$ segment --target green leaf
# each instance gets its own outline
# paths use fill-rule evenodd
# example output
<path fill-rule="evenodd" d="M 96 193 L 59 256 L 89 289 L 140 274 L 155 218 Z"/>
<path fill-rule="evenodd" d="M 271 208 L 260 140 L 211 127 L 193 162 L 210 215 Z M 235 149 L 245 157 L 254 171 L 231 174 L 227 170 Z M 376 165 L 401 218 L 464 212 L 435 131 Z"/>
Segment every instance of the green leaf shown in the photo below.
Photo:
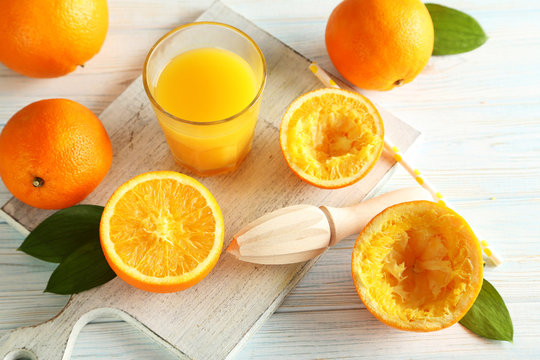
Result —
<path fill-rule="evenodd" d="M 58 294 L 74 294 L 103 284 L 114 278 L 116 275 L 109 266 L 103 254 L 99 240 L 85 244 L 66 257 L 51 275 L 45 291 Z"/>
<path fill-rule="evenodd" d="M 103 207 L 92 205 L 77 205 L 56 212 L 41 223 L 29 234 L 18 250 L 22 251 L 41 260 L 58 263 L 81 246 L 89 242 L 99 243 L 99 226 Z"/>
<path fill-rule="evenodd" d="M 476 334 L 486 338 L 513 342 L 513 326 L 511 318 L 503 299 L 494 287 L 488 281 L 484 279 L 481 291 L 474 304 L 464 317 L 459 321 L 462 325 Z"/>
<path fill-rule="evenodd" d="M 433 55 L 442 55 L 457 54 L 467 52 L 476 49 L 486 42 L 487 37 L 484 31 L 477 21 L 472 17 L 460 11 L 437 4 L 427 3 L 426 6 L 432 18 L 435 32 L 435 38 Z"/>

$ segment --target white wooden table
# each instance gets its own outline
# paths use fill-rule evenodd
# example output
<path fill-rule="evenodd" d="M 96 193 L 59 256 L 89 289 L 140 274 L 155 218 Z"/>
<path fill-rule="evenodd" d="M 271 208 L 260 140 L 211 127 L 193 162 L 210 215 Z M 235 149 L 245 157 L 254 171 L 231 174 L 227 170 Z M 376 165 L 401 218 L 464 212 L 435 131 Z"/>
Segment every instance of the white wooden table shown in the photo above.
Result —
<path fill-rule="evenodd" d="M 506 260 L 500 268 L 486 270 L 485 277 L 494 284 L 507 302 L 515 327 L 514 344 L 487 341 L 473 335 L 459 325 L 436 333 L 420 334 L 394 330 L 378 322 L 366 310 L 355 292 L 350 273 L 352 237 L 328 251 L 273 315 L 238 355 L 239 359 L 390 358 L 455 358 L 478 356 L 494 358 L 538 358 L 540 354 L 540 246 L 540 49 L 540 3 L 536 0 L 503 0 L 453 1 L 445 0 L 438 2 L 468 12 L 480 22 L 490 38 L 484 46 L 471 53 L 431 59 L 423 73 L 412 83 L 390 92 L 364 92 L 367 96 L 423 132 L 423 141 L 409 153 L 418 166 L 465 218 L 475 225 Z M 102 51 L 82 69 L 62 78 L 46 80 L 25 78 L 0 65 L 0 127 L 21 107 L 39 99 L 65 97 L 82 103 L 98 114 L 140 74 L 146 52 L 162 34 L 180 24 L 194 20 L 213 0 L 109 0 L 110 29 Z M 0 336 L 12 328 L 34 324 L 54 316 L 65 304 L 69 297 L 42 293 L 54 265 L 36 260 L 16 250 L 24 238 L 7 224 L 0 221 Z M 339 0 L 230 0 L 224 2 L 306 56 L 331 69 L 324 45 L 324 29 L 328 15 Z M 169 353 L 128 325 L 115 319 L 102 319 L 85 327 L 76 343 L 73 358 L 110 359 L 170 359 Z M 405 172 L 399 169 L 384 188 L 383 192 L 414 184 Z M 0 204 L 11 196 L 0 182 Z"/>

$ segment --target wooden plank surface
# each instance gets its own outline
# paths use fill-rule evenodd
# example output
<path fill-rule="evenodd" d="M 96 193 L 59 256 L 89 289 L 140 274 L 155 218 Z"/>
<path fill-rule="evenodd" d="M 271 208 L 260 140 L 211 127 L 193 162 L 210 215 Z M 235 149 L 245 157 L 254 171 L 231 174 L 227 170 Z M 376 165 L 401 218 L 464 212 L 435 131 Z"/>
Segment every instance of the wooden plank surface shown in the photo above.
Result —
<path fill-rule="evenodd" d="M 352 239 L 346 240 L 323 256 L 236 358 L 241 359 L 387 358 L 448 359 L 487 356 L 493 359 L 537 359 L 539 352 L 540 314 L 540 226 L 535 216 L 540 210 L 540 95 L 539 81 L 540 75 L 540 4 L 535 0 L 480 0 L 473 2 L 462 0 L 438 2 L 468 12 L 480 22 L 490 38 L 482 48 L 468 54 L 432 58 L 426 69 L 413 83 L 389 92 L 362 92 L 423 132 L 425 140 L 409 154 L 424 173 L 482 233 L 506 259 L 500 268 L 487 270 L 485 276 L 497 287 L 508 304 L 515 328 L 515 344 L 499 343 L 478 339 L 457 325 L 447 330 L 429 334 L 403 333 L 389 328 L 371 318 L 355 294 L 349 270 Z M 0 125 L 20 108 L 35 100 L 61 96 L 80 101 L 98 114 L 138 76 L 147 50 L 159 36 L 180 23 L 194 20 L 213 1 L 141 0 L 109 0 L 111 26 L 103 50 L 82 69 L 60 79 L 40 80 L 24 78 L 0 65 Z M 0 335 L 13 328 L 45 320 L 56 314 L 66 303 L 67 297 L 41 293 L 54 266 L 15 251 L 23 237 L 5 223 L 0 224 Z M 328 67 L 329 62 L 324 46 L 324 28 L 329 12 L 340 0 L 228 0 L 227 4 L 303 54 Z M 126 323 L 107 318 L 86 326 L 76 342 L 73 359 L 170 359 L 174 357 Z M 413 184 L 408 175 L 398 169 L 382 192 Z M 0 204 L 11 197 L 0 183 Z"/>
<path fill-rule="evenodd" d="M 241 346 L 279 305 L 286 295 L 307 272 L 315 261 L 284 266 L 261 266 L 242 262 L 224 253 L 217 265 L 205 281 L 185 291 L 172 294 L 155 294 L 137 290 L 117 278 L 101 287 L 73 296 L 63 312 L 53 320 L 34 329 L 18 330 L 7 335 L 0 346 L 0 353 L 19 347 L 24 347 L 47 359 L 61 359 L 66 343 L 70 354 L 71 328 L 80 326 L 79 318 L 95 318 L 87 314 L 117 314 L 157 339 L 167 343 L 178 349 L 177 356 L 198 359 L 222 359 L 239 350 Z M 291 101 L 300 95 L 322 86 L 307 67 L 311 62 L 221 3 L 216 2 L 198 19 L 218 21 L 230 24 L 246 32 L 259 44 L 267 62 L 268 76 L 252 151 L 238 170 L 231 174 L 199 179 L 213 193 L 221 207 L 226 225 L 225 248 L 231 240 L 232 235 L 248 222 L 268 212 L 289 205 L 303 203 L 320 205 L 343 206 L 361 201 L 388 173 L 394 163 L 390 156 L 382 156 L 368 176 L 353 186 L 333 191 L 318 189 L 299 180 L 289 169 L 281 155 L 278 138 L 278 130 L 283 113 Z M 142 81 L 139 77 L 100 115 L 113 143 L 114 156 L 111 170 L 99 187 L 83 202 L 103 205 L 118 186 L 137 174 L 152 170 L 172 169 L 186 172 L 175 164 L 142 86 Z M 52 212 L 33 208 L 13 198 L 1 209 L 29 231 Z M 383 113 L 386 133 L 399 148 L 406 151 L 420 133 L 389 113 Z M 49 336 L 52 332 L 58 334 L 53 341 Z M 100 308 L 121 310 L 101 311 Z"/>

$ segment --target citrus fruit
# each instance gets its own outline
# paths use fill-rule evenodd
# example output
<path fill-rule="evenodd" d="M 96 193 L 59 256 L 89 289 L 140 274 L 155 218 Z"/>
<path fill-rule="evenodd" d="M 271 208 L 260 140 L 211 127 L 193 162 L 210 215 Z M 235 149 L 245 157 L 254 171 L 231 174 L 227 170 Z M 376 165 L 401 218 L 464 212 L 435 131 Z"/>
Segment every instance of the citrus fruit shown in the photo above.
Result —
<path fill-rule="evenodd" d="M 426 6 L 419 0 L 344 0 L 333 11 L 328 20 L 325 34 L 326 46 L 330 58 L 335 67 L 348 81 L 363 89 L 388 90 L 411 81 L 420 73 L 427 63 L 432 53 L 434 44 L 434 30 L 432 20 Z"/>
<path fill-rule="evenodd" d="M 0 175 L 7 189 L 19 200 L 34 207 L 46 209 L 58 209 L 72 206 L 86 198 L 104 178 L 110 168 L 112 160 L 112 146 L 106 131 L 99 119 L 85 106 L 67 99 L 49 99 L 35 102 L 18 111 L 7 123 L 0 134 Z"/>
<path fill-rule="evenodd" d="M 183 290 L 201 281 L 212 269 L 218 261 L 223 244 L 224 226 L 222 215 L 219 207 L 211 193 L 200 183 L 191 177 L 172 171 L 156 171 L 139 175 L 120 186 L 108 201 L 104 209 L 100 225 L 100 234 L 102 249 L 109 264 L 117 275 L 131 285 L 143 290 L 162 293 Z"/>
<path fill-rule="evenodd" d="M 2 0 L 0 6 L 0 61 L 13 70 L 21 74 L 32 77 L 43 78 L 58 77 L 71 72 L 79 65 L 83 65 L 99 51 L 105 39 L 108 27 L 108 10 L 106 0 L 82 0 L 78 1 L 68 0 Z"/>
<path fill-rule="evenodd" d="M 462 318 L 473 304 L 481 289 L 483 278 L 483 260 L 478 240 L 464 219 L 456 213 L 443 205 L 427 201 L 414 201 L 395 205 L 386 209 L 371 220 L 358 237 L 353 249 L 352 262 L 352 275 L 357 292 L 368 310 L 377 318 L 388 325 L 402 330 L 419 331 L 433 331 L 451 326 Z"/>
<path fill-rule="evenodd" d="M 357 93 L 345 90 L 332 88 L 323 88 L 304 94 L 292 102 L 282 119 L 280 130 L 280 145 L 285 158 L 289 166 L 300 178 L 309 183 L 322 188 L 340 188 L 355 183 L 367 174 L 379 158 L 383 148 L 384 129 L 382 120 L 374 105 L 366 98 Z"/>

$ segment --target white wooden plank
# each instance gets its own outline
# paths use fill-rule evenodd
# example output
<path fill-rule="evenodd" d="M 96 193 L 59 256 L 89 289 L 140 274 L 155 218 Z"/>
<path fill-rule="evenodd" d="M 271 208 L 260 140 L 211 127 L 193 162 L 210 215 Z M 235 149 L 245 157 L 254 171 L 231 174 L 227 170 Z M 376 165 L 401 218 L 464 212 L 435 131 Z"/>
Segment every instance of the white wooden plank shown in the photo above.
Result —
<path fill-rule="evenodd" d="M 23 346 L 42 356 L 56 359 L 64 355 L 69 356 L 74 338 L 70 334 L 73 327 L 75 336 L 82 325 L 102 312 L 100 308 L 120 309 L 113 312 L 132 322 L 147 333 L 178 349 L 177 355 L 198 358 L 218 359 L 231 356 L 279 305 L 285 296 L 313 265 L 315 261 L 287 266 L 264 267 L 240 262 L 231 256 L 224 254 L 210 275 L 197 286 L 176 294 L 153 294 L 137 290 L 116 279 L 101 287 L 73 296 L 64 311 L 51 321 L 34 328 L 18 329 L 4 337 L 1 351 L 7 351 L 14 347 Z M 220 3 L 216 3 L 199 19 L 224 21 L 245 31 L 258 43 L 265 55 L 269 73 L 252 152 L 235 173 L 201 180 L 215 196 L 222 209 L 226 226 L 226 246 L 231 239 L 234 232 L 253 218 L 280 207 L 298 203 L 310 203 L 341 206 L 360 201 L 387 174 L 394 162 L 390 156 L 382 156 L 369 175 L 356 185 L 343 189 L 332 191 L 317 189 L 300 181 L 287 167 L 281 155 L 277 139 L 281 116 L 290 102 L 301 94 L 322 86 L 307 68 L 310 62 Z M 175 165 L 138 78 L 100 117 L 111 137 L 115 154 L 111 170 L 99 187 L 86 199 L 84 203 L 103 204 L 120 184 L 136 174 L 150 170 L 169 169 L 186 170 Z M 32 208 L 13 198 L 1 208 L 27 228 L 31 229 L 52 212 Z M 401 149 L 406 150 L 418 135 L 416 131 L 389 114 L 384 116 L 386 132 Z M 51 331 L 58 333 L 54 341 L 46 340 L 46 334 Z M 220 348 L 210 347 L 217 342 Z"/>
<path fill-rule="evenodd" d="M 446 0 L 438 2 L 466 11 L 477 18 L 490 37 L 484 48 L 464 55 L 433 58 L 428 69 L 416 80 L 400 89 L 385 93 L 369 92 L 369 97 L 424 132 L 424 142 L 409 155 L 429 179 L 463 212 L 476 223 L 486 237 L 505 255 L 506 263 L 486 275 L 505 297 L 516 325 L 515 345 L 488 342 L 478 345 L 471 334 L 455 336 L 452 330 L 427 335 L 405 333 L 404 339 L 394 336 L 393 330 L 384 328 L 369 341 L 361 335 L 365 325 L 359 322 L 348 327 L 347 318 L 354 305 L 364 311 L 347 279 L 347 266 L 350 254 L 346 247 L 328 252 L 291 294 L 282 307 L 285 314 L 274 315 L 238 358 L 284 359 L 297 358 L 360 358 L 370 348 L 377 353 L 370 358 L 470 358 L 475 357 L 535 359 L 540 351 L 540 346 L 535 343 L 540 325 L 538 311 L 540 248 L 537 216 L 540 190 L 539 173 L 540 155 L 538 151 L 540 101 L 539 78 L 540 23 L 538 19 L 540 4 L 537 0 L 484 0 L 472 2 L 465 0 Z M 55 81 L 28 79 L 14 74 L 0 65 L 0 125 L 25 104 L 41 98 L 64 96 L 79 101 L 99 114 L 137 76 L 151 38 L 144 35 L 145 29 L 158 36 L 160 31 L 173 27 L 176 15 L 182 21 L 188 21 L 210 1 L 142 0 L 110 0 L 111 24 L 106 46 L 88 65 L 90 76 L 83 76 L 84 69 Z M 8 329 L 32 323 L 32 316 L 39 320 L 53 316 L 67 299 L 40 293 L 51 270 L 45 262 L 38 268 L 31 258 L 15 251 L 23 238 L 0 220 L 0 272 L 3 276 L 0 283 L 0 336 Z M 324 64 L 329 63 L 322 40 L 326 17 L 339 0 L 258 0 L 227 1 L 232 7 L 304 54 Z M 131 337 L 135 332 L 129 324 L 113 323 L 100 330 L 99 324 L 89 326 L 92 336 L 86 336 L 84 330 L 75 349 L 76 358 L 115 359 L 136 358 L 169 358 L 151 343 Z M 408 175 L 398 169 L 384 191 L 413 184 Z M 11 197 L 0 183 L 0 204 Z M 34 276 L 20 274 L 28 266 L 35 272 Z M 346 312 L 333 318 L 333 309 L 341 309 Z M 403 356 L 395 355 L 395 349 L 403 349 Z M 312 309 L 329 309 L 312 315 Z"/>
<path fill-rule="evenodd" d="M 318 263 L 289 295 L 277 312 L 286 312 L 364 308 L 357 294 L 352 281 L 350 269 L 350 260 L 354 239 L 342 241 L 337 247 L 325 253 Z M 540 287 L 535 285 L 536 279 L 540 274 L 540 253 L 536 252 L 524 257 L 521 250 L 512 249 L 510 244 L 501 242 L 498 247 L 505 256 L 505 262 L 501 268 L 493 269 L 488 267 L 485 272 L 485 277 L 497 287 L 506 301 L 519 303 L 536 302 L 540 294 Z M 530 247 L 535 240 L 533 236 L 529 236 Z M 522 289 L 528 289 L 525 293 Z"/>
<path fill-rule="evenodd" d="M 540 327 L 533 325 L 540 321 L 540 307 L 538 303 L 516 304 L 510 306 L 510 312 L 514 315 L 516 336 L 514 344 L 490 341 L 473 335 L 459 324 L 438 332 L 424 333 L 405 332 L 391 328 L 381 323 L 364 309 L 295 313 L 276 313 L 259 331 L 239 355 L 237 359 L 339 359 L 343 358 L 366 359 L 401 359 L 405 358 L 424 359 L 444 359 L 471 358 L 475 355 L 492 359 L 527 358 L 531 359 L 538 355 L 537 339 L 540 334 Z"/>
<path fill-rule="evenodd" d="M 424 73 L 414 82 L 401 89 L 383 93 L 367 92 L 372 98 L 392 111 L 395 103 L 404 107 L 421 106 L 425 104 L 446 104 L 450 106 L 472 104 L 479 93 L 485 98 L 490 97 L 507 103 L 511 101 L 534 102 L 538 93 L 535 78 L 526 74 L 534 72 L 540 56 L 535 44 L 538 28 L 535 13 L 539 11 L 537 3 L 533 1 L 520 1 L 524 8 L 521 12 L 514 10 L 515 16 L 510 16 L 505 12 L 495 9 L 508 9 L 503 1 L 489 1 L 485 7 L 494 10 L 474 13 L 479 6 L 466 2 L 447 2 L 451 6 L 458 7 L 475 15 L 486 28 L 485 22 L 492 21 L 491 27 L 486 29 L 491 39 L 481 48 L 465 55 L 433 58 Z M 43 94 L 54 97 L 56 93 L 62 94 L 62 89 L 72 91 L 71 97 L 102 93 L 108 81 L 74 81 L 72 86 L 70 80 L 81 74 L 89 74 L 99 70 L 113 77 L 112 70 L 119 77 L 121 73 L 139 70 L 147 50 L 159 35 L 180 23 L 193 20 L 212 1 L 188 2 L 162 1 L 154 3 L 143 12 L 139 10 L 146 5 L 141 1 L 126 1 L 111 3 L 111 27 L 103 50 L 87 64 L 87 69 L 79 69 L 73 74 L 59 79 L 34 81 L 17 75 L 0 65 L 0 76 L 21 84 L 19 88 L 27 90 L 38 84 L 51 84 Z M 287 1 L 267 1 L 250 2 L 240 1 L 226 1 L 236 9 L 259 25 L 307 56 L 319 61 L 323 66 L 331 66 L 324 46 L 324 29 L 329 12 L 338 1 L 318 1 L 314 3 L 302 0 L 292 7 L 286 5 Z M 504 82 L 506 86 L 519 86 L 519 92 L 507 87 L 503 89 L 487 85 L 493 82 L 493 73 L 497 73 L 498 83 Z M 11 111 L 5 115 L 11 114 L 29 101 L 19 102 L 15 105 L 8 104 Z M 84 89 L 84 93 L 77 95 L 78 85 L 93 84 L 94 89 Z M 526 49 L 527 56 L 513 56 L 514 52 L 507 49 Z M 501 55 L 511 66 L 499 71 Z M 91 109 L 99 113 L 109 102 L 103 102 Z M 466 87 L 461 86 L 462 78 L 469 79 Z M 123 76 L 127 82 L 137 75 Z M 527 39 L 525 43 L 516 43 L 516 39 Z M 520 82 L 511 81 L 517 77 L 521 78 Z M 127 31 L 123 28 L 129 24 L 131 28 Z M 120 94 L 119 90 L 111 99 Z M 515 22 L 510 27 L 508 21 Z M 13 85 L 8 89 L 13 93 Z M 444 97 L 439 92 L 444 90 Z M 128 39 L 137 38 L 135 42 Z"/>
<path fill-rule="evenodd" d="M 303 359 L 324 358 L 387 359 L 402 359 L 404 355 L 418 359 L 432 359 L 435 352 L 440 359 L 456 359 L 474 353 L 494 359 L 521 358 L 534 358 L 537 354 L 536 338 L 540 335 L 540 330 L 530 324 L 540 320 L 537 314 L 540 309 L 538 304 L 517 304 L 509 309 L 515 316 L 517 325 L 514 331 L 521 336 L 513 344 L 492 342 L 475 336 L 459 325 L 437 332 L 423 334 L 399 331 L 383 325 L 364 309 L 307 312 L 298 314 L 290 313 L 275 314 L 252 339 L 250 343 L 238 354 L 237 359 Z M 132 327 L 122 322 L 98 322 L 89 325 L 82 331 L 72 359 L 93 358 L 151 359 L 174 359 L 172 355 L 146 339 Z M 87 344 L 102 344 L 99 350 Z"/>
<path fill-rule="evenodd" d="M 71 357 L 72 360 L 85 359 L 111 359 L 134 360 L 169 360 L 178 359 L 172 353 L 142 333 L 130 324 L 123 322 L 115 321 L 113 322 L 94 322 L 87 325 L 81 332 L 75 345 L 75 349 Z M 98 348 L 95 344 L 101 344 Z"/>

